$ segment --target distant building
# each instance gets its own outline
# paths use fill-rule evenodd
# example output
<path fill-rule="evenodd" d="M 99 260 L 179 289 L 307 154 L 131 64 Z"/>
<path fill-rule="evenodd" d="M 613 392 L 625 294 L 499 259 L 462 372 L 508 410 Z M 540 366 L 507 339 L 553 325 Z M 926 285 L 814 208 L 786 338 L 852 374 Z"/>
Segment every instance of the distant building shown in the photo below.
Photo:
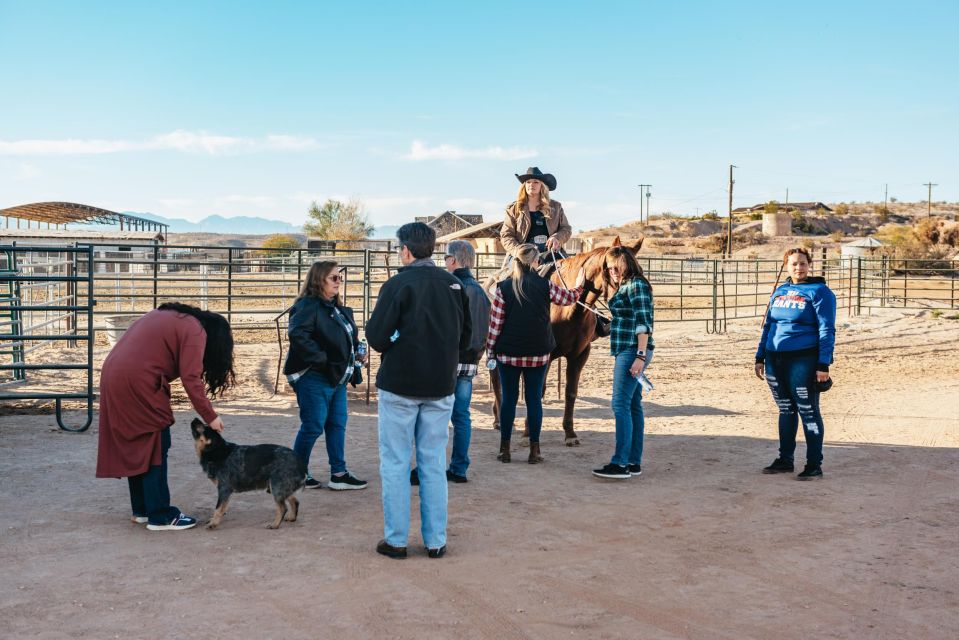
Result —
<path fill-rule="evenodd" d="M 436 233 L 437 237 L 443 236 L 483 223 L 483 215 L 462 215 L 458 214 L 454 211 L 446 211 L 436 216 L 422 216 L 414 218 L 416 222 L 422 222 L 433 228 Z"/>
<path fill-rule="evenodd" d="M 821 214 L 832 213 L 834 210 L 821 202 L 792 202 L 788 203 L 778 203 L 779 211 L 787 213 L 798 212 L 802 214 Z M 768 203 L 762 203 L 748 207 L 742 207 L 734 209 L 732 213 L 764 213 Z"/>

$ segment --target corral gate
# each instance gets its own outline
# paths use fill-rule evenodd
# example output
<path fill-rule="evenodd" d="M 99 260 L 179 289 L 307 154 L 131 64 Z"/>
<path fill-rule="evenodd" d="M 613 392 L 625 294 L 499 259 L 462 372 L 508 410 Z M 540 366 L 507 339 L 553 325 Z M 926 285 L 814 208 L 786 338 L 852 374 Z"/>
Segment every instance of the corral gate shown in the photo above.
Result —
<path fill-rule="evenodd" d="M 92 423 L 94 399 L 93 378 L 93 307 L 95 303 L 93 284 L 93 246 L 72 247 L 21 247 L 14 245 L 0 245 L 0 371 L 0 400 L 54 400 L 56 407 L 56 418 L 61 430 L 84 432 Z M 86 422 L 79 426 L 69 426 L 63 422 L 62 400 L 86 400 Z M 34 391 L 29 388 L 33 376 L 43 378 L 44 391 Z M 61 374 L 70 370 L 82 374 L 79 382 Z M 79 342 L 85 347 L 80 357 L 75 349 Z M 18 392 L 9 390 L 16 387 L 28 387 Z M 26 355 L 34 353 L 28 364 Z"/>

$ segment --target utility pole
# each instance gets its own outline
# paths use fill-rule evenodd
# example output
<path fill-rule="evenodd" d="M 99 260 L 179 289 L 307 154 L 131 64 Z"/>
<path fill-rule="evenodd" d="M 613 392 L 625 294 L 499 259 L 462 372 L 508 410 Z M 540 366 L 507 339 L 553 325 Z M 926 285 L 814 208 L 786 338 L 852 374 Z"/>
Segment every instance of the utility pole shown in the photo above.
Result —
<path fill-rule="evenodd" d="M 733 252 L 733 243 L 732 216 L 733 188 L 734 183 L 733 174 L 733 169 L 737 167 L 734 165 L 730 165 L 729 170 L 729 188 L 728 211 L 727 242 L 727 254 L 731 259 Z"/>
<path fill-rule="evenodd" d="M 643 204 L 643 189 L 648 189 L 653 185 L 647 184 L 640 184 L 637 186 L 641 189 L 640 198 L 640 212 L 641 214 L 640 219 L 642 223 L 642 219 L 643 220 L 642 216 Z M 649 222 L 649 211 L 648 202 L 649 194 L 647 191 L 646 196 L 647 200 L 646 217 L 646 224 L 650 223 Z"/>
<path fill-rule="evenodd" d="M 931 190 L 933 186 L 938 186 L 938 183 L 922 183 L 928 187 L 927 211 L 927 217 L 931 217 Z"/>
<path fill-rule="evenodd" d="M 788 211 L 789 195 L 789 190 L 790 189 L 786 188 L 786 197 L 785 202 L 786 208 Z"/>
<path fill-rule="evenodd" d="M 884 186 L 884 198 L 883 213 L 885 214 L 888 210 L 887 206 L 888 198 L 888 184 L 887 182 Z"/>

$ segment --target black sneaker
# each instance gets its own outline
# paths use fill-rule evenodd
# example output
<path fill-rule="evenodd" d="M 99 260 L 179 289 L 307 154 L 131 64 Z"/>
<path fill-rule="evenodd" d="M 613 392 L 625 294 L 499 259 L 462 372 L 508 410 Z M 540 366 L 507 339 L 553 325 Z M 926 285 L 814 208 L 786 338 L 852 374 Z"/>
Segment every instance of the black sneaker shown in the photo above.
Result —
<path fill-rule="evenodd" d="M 610 463 L 599 469 L 595 469 L 591 472 L 596 477 L 612 479 L 628 479 L 631 475 L 628 467 Z"/>
<path fill-rule="evenodd" d="M 427 548 L 428 557 L 436 559 L 441 558 L 445 555 L 447 548 L 445 544 L 441 547 L 437 548 Z"/>
<path fill-rule="evenodd" d="M 642 474 L 641 465 L 637 464 L 628 464 L 628 470 L 631 476 L 638 476 Z"/>
<path fill-rule="evenodd" d="M 376 547 L 376 552 L 387 557 L 395 559 L 403 559 L 407 558 L 407 547 L 396 547 L 391 545 L 384 539 L 379 541 Z"/>
<path fill-rule="evenodd" d="M 416 468 L 412 468 L 410 472 L 410 484 L 413 486 L 419 486 L 419 482 L 418 473 Z"/>
<path fill-rule="evenodd" d="M 804 470 L 797 475 L 797 480 L 805 481 L 817 479 L 821 479 L 823 475 L 820 465 L 806 464 Z"/>
<path fill-rule="evenodd" d="M 329 489 L 338 491 L 343 490 L 357 490 L 366 489 L 368 482 L 356 478 L 347 471 L 345 474 L 337 476 L 332 474 L 328 485 Z"/>
<path fill-rule="evenodd" d="M 793 472 L 794 470 L 794 466 L 793 461 L 782 458 L 777 458 L 774 462 L 761 470 L 765 474 L 773 474 Z"/>
<path fill-rule="evenodd" d="M 446 473 L 446 477 L 449 482 L 460 483 L 467 483 L 468 479 L 466 476 L 460 475 L 454 473 L 447 469 Z"/>
<path fill-rule="evenodd" d="M 155 524 L 147 524 L 147 529 L 152 531 L 173 530 L 183 530 L 192 528 L 196 526 L 197 520 L 181 513 L 169 523 L 161 525 Z"/>
<path fill-rule="evenodd" d="M 322 483 L 311 476 L 307 476 L 306 481 L 305 479 L 304 487 L 308 489 L 317 489 L 322 487 Z"/>

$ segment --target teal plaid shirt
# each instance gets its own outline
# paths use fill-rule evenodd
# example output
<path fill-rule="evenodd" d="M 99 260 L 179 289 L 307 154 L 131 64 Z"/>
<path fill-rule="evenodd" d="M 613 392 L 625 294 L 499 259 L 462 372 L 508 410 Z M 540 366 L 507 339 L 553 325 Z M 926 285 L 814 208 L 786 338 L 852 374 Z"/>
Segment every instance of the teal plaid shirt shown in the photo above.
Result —
<path fill-rule="evenodd" d="M 650 285 L 641 278 L 635 277 L 623 283 L 609 301 L 609 307 L 612 313 L 610 340 L 611 354 L 616 355 L 628 349 L 638 350 L 637 333 L 649 333 L 646 349 L 654 349 L 654 343 L 652 335 L 653 323 L 653 297 Z"/>

